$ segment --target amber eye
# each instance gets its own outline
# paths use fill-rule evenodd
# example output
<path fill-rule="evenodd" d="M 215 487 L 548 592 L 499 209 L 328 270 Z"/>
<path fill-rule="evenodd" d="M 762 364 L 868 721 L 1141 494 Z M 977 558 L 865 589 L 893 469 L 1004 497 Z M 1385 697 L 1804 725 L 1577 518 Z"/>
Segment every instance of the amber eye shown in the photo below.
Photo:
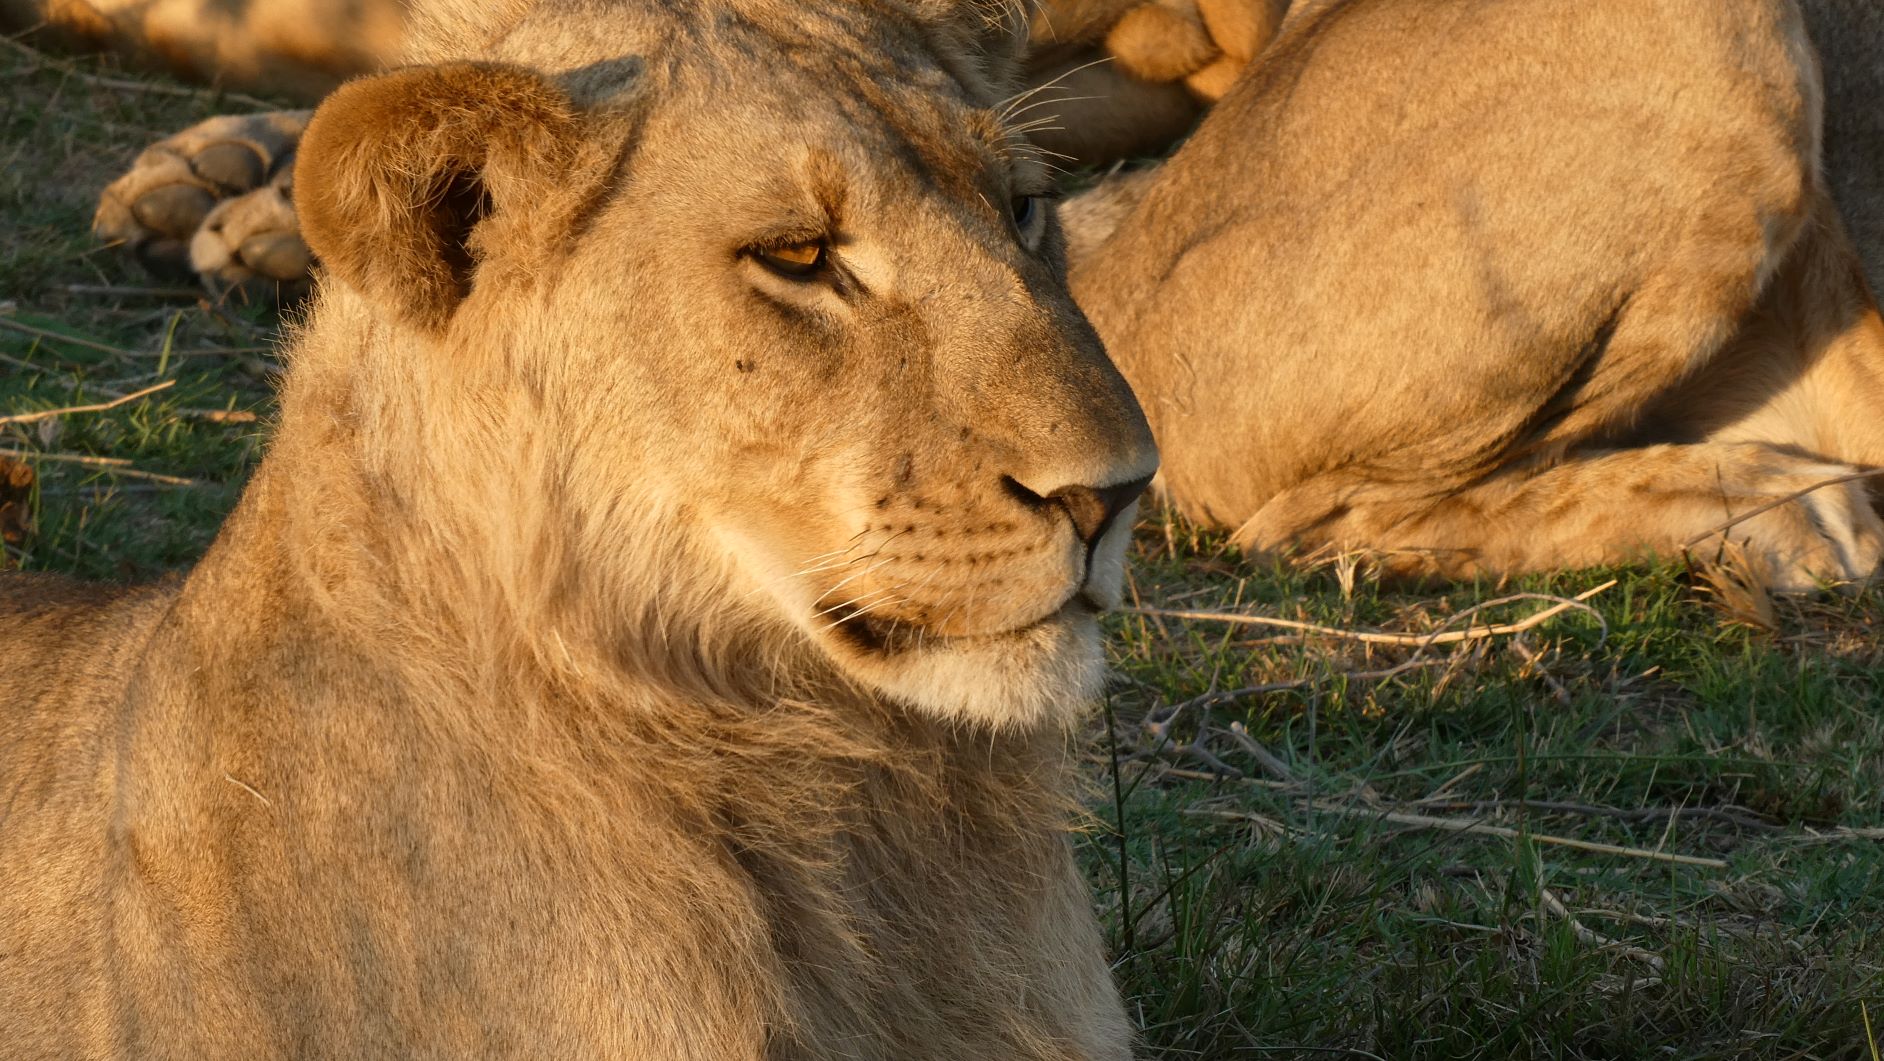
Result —
<path fill-rule="evenodd" d="M 813 276 L 824 267 L 826 259 L 826 248 L 823 242 L 813 241 L 752 251 L 754 257 L 769 269 L 783 276 L 795 279 L 803 279 Z"/>

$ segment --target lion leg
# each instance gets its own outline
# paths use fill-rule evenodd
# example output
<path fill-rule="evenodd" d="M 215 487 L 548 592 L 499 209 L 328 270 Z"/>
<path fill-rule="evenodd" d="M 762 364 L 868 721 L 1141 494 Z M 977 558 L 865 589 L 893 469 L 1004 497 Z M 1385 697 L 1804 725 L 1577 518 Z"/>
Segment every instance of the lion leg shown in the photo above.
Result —
<path fill-rule="evenodd" d="M 1106 48 L 1132 77 L 1151 82 L 1181 82 L 1201 101 L 1212 104 L 1226 93 L 1239 74 L 1274 38 L 1288 7 L 1287 0 L 1154 0 L 1124 14 L 1106 36 Z"/>
<path fill-rule="evenodd" d="M 1737 198 L 1697 217 L 1687 234 L 1663 253 L 1656 269 L 1634 289 L 1623 294 L 1608 322 L 1592 339 L 1562 390 L 1538 412 L 1536 432 L 1515 447 L 1509 458 L 1532 456 L 1548 459 L 1579 446 L 1630 437 L 1650 418 L 1645 414 L 1710 368 L 1740 330 L 1758 301 L 1767 279 L 1785 259 L 1802 227 L 1799 215 L 1755 209 L 1749 199 Z"/>
<path fill-rule="evenodd" d="M 1634 561 L 1645 555 L 1710 554 L 1733 544 L 1743 548 L 1775 590 L 1808 591 L 1823 581 L 1870 578 L 1884 555 L 1884 529 L 1861 482 L 1826 483 L 1856 470 L 1764 444 L 1704 443 L 1579 452 L 1540 470 L 1511 468 L 1439 496 L 1396 495 L 1359 476 L 1345 483 L 1337 472 L 1278 495 L 1237 532 L 1238 543 L 1252 551 L 1276 551 L 1292 546 L 1378 553 L 1390 574 L 1452 578 L 1509 574 Z"/>
<path fill-rule="evenodd" d="M 287 193 L 293 153 L 311 112 L 285 111 L 209 119 L 145 149 L 127 172 L 104 190 L 94 221 L 94 232 L 106 241 L 127 247 L 152 271 L 168 275 L 195 273 L 224 284 L 256 280 L 287 283 L 302 281 L 308 268 L 304 246 L 297 258 L 289 244 L 298 241 Z"/>
<path fill-rule="evenodd" d="M 1674 426 L 1689 437 L 1724 442 L 1755 442 L 1791 448 L 1843 463 L 1884 468 L 1884 325 L 1857 256 L 1831 202 L 1821 201 L 1801 240 L 1747 322 L 1708 371 L 1664 400 L 1646 421 Z"/>

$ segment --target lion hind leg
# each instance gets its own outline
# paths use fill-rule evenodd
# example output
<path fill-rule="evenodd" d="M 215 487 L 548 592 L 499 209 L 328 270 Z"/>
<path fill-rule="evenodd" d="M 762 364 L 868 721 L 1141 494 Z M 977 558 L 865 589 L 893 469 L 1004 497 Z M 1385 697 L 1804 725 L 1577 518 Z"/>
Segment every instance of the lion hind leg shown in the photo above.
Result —
<path fill-rule="evenodd" d="M 1538 412 L 1530 436 L 1519 441 L 1507 458 L 1533 457 L 1548 460 L 1575 447 L 1631 436 L 1657 404 L 1708 368 L 1742 327 L 1804 228 L 1799 198 L 1776 191 L 1765 197 L 1769 209 L 1754 208 L 1744 200 L 1724 203 L 1694 220 L 1687 237 L 1673 244 L 1643 281 L 1621 298 L 1607 323 L 1595 335 L 1559 392 Z"/>
<path fill-rule="evenodd" d="M 1437 496 L 1370 489 L 1337 473 L 1278 496 L 1240 529 L 1236 541 L 1249 551 L 1355 550 L 1378 554 L 1387 572 L 1407 576 L 1474 577 L 1628 562 L 1647 556 L 1710 555 L 1733 543 L 1759 564 L 1761 574 L 1775 590 L 1805 592 L 1825 581 L 1855 581 L 1871 578 L 1884 556 L 1884 530 L 1862 481 L 1840 481 L 1858 470 L 1761 444 L 1702 443 L 1574 453 L 1560 463 L 1539 469 L 1509 469 Z"/>
<path fill-rule="evenodd" d="M 161 275 L 186 275 L 193 272 L 191 250 L 200 229 L 221 204 L 284 179 L 310 111 L 285 111 L 252 115 L 214 117 L 152 145 L 139 155 L 129 170 L 104 190 L 92 225 L 100 239 L 130 249 L 148 268 Z"/>
<path fill-rule="evenodd" d="M 1884 468 L 1884 325 L 1856 254 L 1832 204 L 1826 200 L 1761 304 L 1708 373 L 1666 399 L 1650 418 L 1714 442 L 1759 442 L 1796 448 L 1837 462 Z"/>

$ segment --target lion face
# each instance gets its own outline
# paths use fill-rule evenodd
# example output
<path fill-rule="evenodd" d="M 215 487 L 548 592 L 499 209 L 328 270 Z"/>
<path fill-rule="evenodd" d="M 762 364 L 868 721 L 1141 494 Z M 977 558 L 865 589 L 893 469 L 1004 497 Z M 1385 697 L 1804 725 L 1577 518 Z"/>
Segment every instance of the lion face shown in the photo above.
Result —
<path fill-rule="evenodd" d="M 800 10 L 780 28 L 755 19 L 699 20 L 685 53 L 586 67 L 561 82 L 512 66 L 425 67 L 349 86 L 323 107 L 305 141 L 298 181 L 308 238 L 333 272 L 371 298 L 406 306 L 402 319 L 441 345 L 504 350 L 502 372 L 541 407 L 559 481 L 579 482 L 567 521 L 592 543 L 578 554 L 647 563 L 645 542 L 684 540 L 721 593 L 719 628 L 808 643 L 846 679 L 941 715 L 1019 725 L 1064 715 L 1095 693 L 1102 665 L 1093 613 L 1116 602 L 1135 500 L 1155 469 L 1155 449 L 1137 403 L 1068 295 L 1046 173 L 939 57 L 919 22 L 866 42 L 846 18 Z M 451 126 L 484 136 L 478 148 L 424 143 L 433 158 L 472 159 L 477 174 L 432 181 L 443 192 L 366 194 L 367 200 L 432 204 L 449 216 L 416 223 L 434 246 L 470 217 L 460 262 L 419 275 L 387 276 L 387 243 L 357 244 L 346 173 L 373 166 L 353 144 L 362 128 L 399 131 L 402 122 L 432 136 Z M 637 573 L 591 559 L 587 572 L 605 600 L 633 594 Z M 411 118 L 440 100 L 455 102 L 449 117 Z"/>

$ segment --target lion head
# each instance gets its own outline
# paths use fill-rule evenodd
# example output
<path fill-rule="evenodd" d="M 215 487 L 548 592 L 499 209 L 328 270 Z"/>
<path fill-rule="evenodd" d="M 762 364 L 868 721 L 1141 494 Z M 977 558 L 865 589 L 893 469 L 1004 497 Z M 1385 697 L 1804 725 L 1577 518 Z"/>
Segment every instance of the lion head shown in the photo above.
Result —
<path fill-rule="evenodd" d="M 525 629 L 547 659 L 731 681 L 744 662 L 775 686 L 782 672 L 855 687 L 947 717 L 1010 725 L 1061 719 L 1095 693 L 1103 665 L 1094 613 L 1116 601 L 1134 502 L 1156 468 L 1155 447 L 1137 403 L 1068 293 L 1048 170 L 1001 122 L 989 48 L 990 10 L 969 2 L 890 5 L 752 1 L 555 12 L 541 8 L 497 33 L 488 60 L 416 66 L 348 84 L 324 102 L 307 132 L 296 169 L 296 203 L 325 277 L 284 403 L 289 427 L 297 395 L 329 387 L 324 419 L 356 424 L 382 520 L 425 511 L 424 525 L 405 528 L 459 561 L 457 594 L 482 585 L 482 621 Z"/>

